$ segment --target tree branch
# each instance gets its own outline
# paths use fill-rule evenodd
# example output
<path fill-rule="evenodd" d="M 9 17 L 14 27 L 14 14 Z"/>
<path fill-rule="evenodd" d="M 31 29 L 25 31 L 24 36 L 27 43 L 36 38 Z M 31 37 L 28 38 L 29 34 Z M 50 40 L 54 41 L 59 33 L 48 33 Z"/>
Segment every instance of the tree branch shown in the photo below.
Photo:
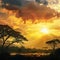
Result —
<path fill-rule="evenodd" d="M 8 34 L 8 36 L 4 41 L 4 45 L 5 43 L 10 36 Z"/>
<path fill-rule="evenodd" d="M 7 48 L 11 45 L 17 41 L 14 41 L 7 46 L 5 47 Z"/>

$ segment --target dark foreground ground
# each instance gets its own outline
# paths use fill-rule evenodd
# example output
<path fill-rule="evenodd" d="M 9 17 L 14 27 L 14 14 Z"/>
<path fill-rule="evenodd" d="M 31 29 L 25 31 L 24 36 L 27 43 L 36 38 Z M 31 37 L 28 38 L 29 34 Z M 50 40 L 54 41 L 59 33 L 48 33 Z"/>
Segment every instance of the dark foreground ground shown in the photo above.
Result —
<path fill-rule="evenodd" d="M 55 51 L 53 55 L 52 52 L 50 55 L 44 56 L 39 56 L 39 57 L 34 55 L 33 57 L 33 55 L 29 56 L 21 55 L 13 55 L 15 56 L 11 55 L 4 53 L 6 54 L 0 54 L 0 60 L 60 60 L 60 49 L 59 49 Z"/>
<path fill-rule="evenodd" d="M 0 60 L 60 60 L 60 56 L 50 56 L 52 55 L 46 56 L 39 56 L 41 57 L 33 56 L 29 56 L 17 55 L 13 56 L 5 54 L 6 55 L 0 55 Z"/>

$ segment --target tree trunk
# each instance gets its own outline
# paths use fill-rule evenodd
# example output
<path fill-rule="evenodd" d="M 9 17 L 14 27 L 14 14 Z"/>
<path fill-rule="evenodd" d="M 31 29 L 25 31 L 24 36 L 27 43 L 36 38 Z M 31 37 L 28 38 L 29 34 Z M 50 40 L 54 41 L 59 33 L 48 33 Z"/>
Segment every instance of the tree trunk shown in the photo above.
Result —
<path fill-rule="evenodd" d="M 4 45 L 5 45 L 5 43 L 10 36 L 8 36 L 5 40 L 3 36 L 3 40 L 2 49 L 1 53 L 3 53 L 8 52 L 5 50 L 7 50 Z"/>

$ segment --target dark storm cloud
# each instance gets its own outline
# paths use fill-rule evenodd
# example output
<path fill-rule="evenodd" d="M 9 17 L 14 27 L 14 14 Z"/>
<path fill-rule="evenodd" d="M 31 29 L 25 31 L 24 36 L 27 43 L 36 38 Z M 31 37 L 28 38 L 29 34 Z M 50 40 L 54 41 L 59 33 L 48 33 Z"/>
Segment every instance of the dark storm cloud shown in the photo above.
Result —
<path fill-rule="evenodd" d="M 2 7 L 3 7 L 9 10 L 18 10 L 21 5 L 22 7 L 22 5 L 24 2 L 24 0 L 2 0 Z"/>
<path fill-rule="evenodd" d="M 3 5 L 2 6 L 7 9 L 12 10 L 16 10 L 20 8 L 20 7 L 25 5 L 30 2 L 35 2 L 36 3 L 37 2 L 42 3 L 46 5 L 48 4 L 46 0 L 2 0 Z"/>
<path fill-rule="evenodd" d="M 2 2 L 5 6 L 5 4 L 15 5 L 19 5 L 20 7 L 22 0 L 2 0 Z"/>
<path fill-rule="evenodd" d="M 45 0 L 2 0 L 2 4 L 3 2 L 5 6 L 5 4 L 14 5 L 21 6 L 31 1 L 31 2 L 35 1 L 34 2 L 42 3 L 46 5 L 49 3 Z"/>
<path fill-rule="evenodd" d="M 2 0 L 3 5 L 4 4 L 15 5 L 20 6 L 24 5 L 29 2 L 31 1 L 31 2 L 36 0 Z"/>
<path fill-rule="evenodd" d="M 38 2 L 39 4 L 43 3 L 41 4 L 48 5 L 48 1 L 46 0 L 36 0 L 36 2 Z"/>
<path fill-rule="evenodd" d="M 31 0 L 2 0 L 2 7 L 7 8 L 5 9 L 16 10 L 22 6 L 26 5 L 28 3 L 33 1 Z M 34 1 L 35 1 L 36 0 L 34 0 Z"/>

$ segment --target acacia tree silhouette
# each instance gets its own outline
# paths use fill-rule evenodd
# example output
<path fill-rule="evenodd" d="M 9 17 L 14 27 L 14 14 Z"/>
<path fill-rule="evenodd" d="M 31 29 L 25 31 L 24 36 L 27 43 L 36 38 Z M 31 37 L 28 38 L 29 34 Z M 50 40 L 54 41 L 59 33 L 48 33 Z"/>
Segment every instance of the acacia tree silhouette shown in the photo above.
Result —
<path fill-rule="evenodd" d="M 4 48 L 8 48 L 10 45 L 12 45 L 13 43 L 17 42 L 18 44 L 19 42 L 23 43 L 23 41 L 29 41 L 23 35 L 22 36 L 20 32 L 15 31 L 12 28 L 7 25 L 0 25 L 0 40 L 2 40 L 2 51 L 4 51 Z M 14 38 L 14 40 L 10 42 L 7 42 L 10 37 L 13 37 Z M 5 43 L 7 42 L 8 44 Z M 6 45 L 5 45 L 6 44 Z"/>
<path fill-rule="evenodd" d="M 46 42 L 46 43 L 50 45 L 51 47 L 52 45 L 52 51 L 54 52 L 58 43 L 60 43 L 59 39 L 53 39 Z"/>

